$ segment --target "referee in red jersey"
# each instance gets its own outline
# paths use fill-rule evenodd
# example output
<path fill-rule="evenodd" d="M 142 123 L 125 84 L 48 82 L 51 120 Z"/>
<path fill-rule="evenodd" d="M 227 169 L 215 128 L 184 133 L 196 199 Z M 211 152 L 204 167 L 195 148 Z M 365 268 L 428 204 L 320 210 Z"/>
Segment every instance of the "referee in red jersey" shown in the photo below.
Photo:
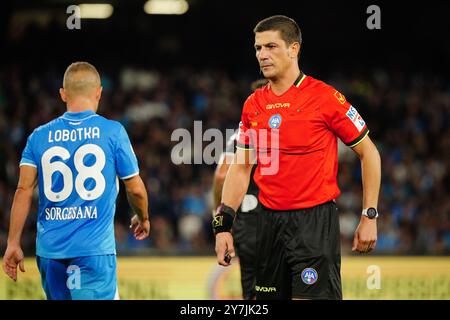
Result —
<path fill-rule="evenodd" d="M 243 107 L 236 154 L 225 179 L 221 203 L 217 210 L 213 223 L 218 263 L 227 267 L 230 263 L 229 257 L 235 257 L 233 238 L 230 232 L 236 213 L 247 190 L 255 156 L 259 163 L 253 177 L 259 189 L 259 200 L 262 206 L 262 212 L 257 219 L 257 258 L 256 299 L 342 299 L 340 268 L 341 264 L 339 220 L 335 199 L 341 194 L 337 184 L 338 161 L 337 156 L 337 137 L 356 152 L 361 161 L 363 193 L 361 220 L 355 232 L 352 251 L 367 253 L 375 248 L 377 237 L 377 207 L 381 175 L 381 160 L 378 152 L 368 135 L 369 131 L 363 119 L 342 94 L 329 85 L 301 72 L 298 61 L 302 39 L 300 30 L 295 20 L 280 15 L 267 18 L 259 22 L 254 29 L 256 57 L 263 75 L 269 81 L 267 85 L 257 90 L 248 97 Z"/>

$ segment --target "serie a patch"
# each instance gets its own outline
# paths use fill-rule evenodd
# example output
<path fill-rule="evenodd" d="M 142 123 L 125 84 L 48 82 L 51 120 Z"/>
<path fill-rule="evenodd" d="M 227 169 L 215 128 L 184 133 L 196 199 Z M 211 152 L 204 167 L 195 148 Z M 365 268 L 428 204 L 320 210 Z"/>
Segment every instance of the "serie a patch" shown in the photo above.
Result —
<path fill-rule="evenodd" d="M 365 122 L 359 114 L 357 110 L 352 106 L 350 106 L 346 114 L 346 115 L 352 122 L 360 133 L 363 128 L 364 128 L 365 124 Z"/>

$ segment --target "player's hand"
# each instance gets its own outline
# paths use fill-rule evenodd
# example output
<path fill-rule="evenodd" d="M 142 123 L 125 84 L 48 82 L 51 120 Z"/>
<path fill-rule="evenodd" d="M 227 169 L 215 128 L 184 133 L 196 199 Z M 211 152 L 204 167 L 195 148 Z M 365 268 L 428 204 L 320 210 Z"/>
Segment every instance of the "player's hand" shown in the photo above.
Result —
<path fill-rule="evenodd" d="M 224 266 L 229 266 L 231 263 L 231 258 L 235 257 L 235 252 L 233 242 L 233 238 L 230 232 L 221 232 L 216 234 L 216 239 L 215 252 L 216 250 L 218 264 Z M 229 255 L 230 260 L 226 260 L 225 255 Z"/>
<path fill-rule="evenodd" d="M 143 221 L 139 219 L 138 215 L 134 215 L 131 220 L 130 227 L 130 229 L 132 229 L 134 236 L 137 240 L 142 240 L 148 237 L 150 233 L 150 221 L 147 219 Z"/>
<path fill-rule="evenodd" d="M 12 280 L 17 281 L 17 265 L 19 268 L 22 272 L 25 272 L 24 263 L 24 255 L 22 249 L 18 246 L 8 246 L 4 255 L 3 260 L 3 270 Z"/>
<path fill-rule="evenodd" d="M 352 251 L 356 251 L 360 253 L 367 253 L 371 251 L 375 248 L 377 240 L 377 219 L 370 219 L 364 216 L 361 216 L 361 220 L 355 232 L 353 243 Z"/>

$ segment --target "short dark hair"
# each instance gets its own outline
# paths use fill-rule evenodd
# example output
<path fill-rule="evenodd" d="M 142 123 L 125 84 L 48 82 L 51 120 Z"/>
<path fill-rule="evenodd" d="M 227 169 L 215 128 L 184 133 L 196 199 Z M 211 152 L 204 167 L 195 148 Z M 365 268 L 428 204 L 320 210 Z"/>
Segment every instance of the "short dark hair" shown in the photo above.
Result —
<path fill-rule="evenodd" d="M 259 22 L 254 29 L 254 33 L 268 31 L 280 31 L 281 36 L 284 41 L 289 45 L 295 42 L 299 42 L 300 46 L 302 41 L 301 31 L 299 27 L 296 22 L 292 19 L 286 16 L 282 15 L 275 15 L 264 19 Z"/>

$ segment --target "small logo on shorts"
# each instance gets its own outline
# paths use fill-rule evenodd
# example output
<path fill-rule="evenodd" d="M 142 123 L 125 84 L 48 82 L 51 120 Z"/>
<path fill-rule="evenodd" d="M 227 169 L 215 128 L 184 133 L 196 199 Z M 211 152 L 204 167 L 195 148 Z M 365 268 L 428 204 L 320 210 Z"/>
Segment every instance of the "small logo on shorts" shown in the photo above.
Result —
<path fill-rule="evenodd" d="M 278 129 L 280 127 L 282 120 L 281 116 L 278 114 L 274 114 L 276 115 L 271 116 L 268 123 L 270 128 L 274 129 Z"/>
<path fill-rule="evenodd" d="M 314 284 L 317 280 L 318 279 L 318 275 L 317 271 L 313 268 L 306 268 L 302 271 L 301 276 L 302 280 L 305 284 L 310 285 Z"/>
<path fill-rule="evenodd" d="M 258 286 L 256 285 L 255 287 L 256 291 L 261 292 L 277 292 L 276 287 L 270 287 Z"/>

